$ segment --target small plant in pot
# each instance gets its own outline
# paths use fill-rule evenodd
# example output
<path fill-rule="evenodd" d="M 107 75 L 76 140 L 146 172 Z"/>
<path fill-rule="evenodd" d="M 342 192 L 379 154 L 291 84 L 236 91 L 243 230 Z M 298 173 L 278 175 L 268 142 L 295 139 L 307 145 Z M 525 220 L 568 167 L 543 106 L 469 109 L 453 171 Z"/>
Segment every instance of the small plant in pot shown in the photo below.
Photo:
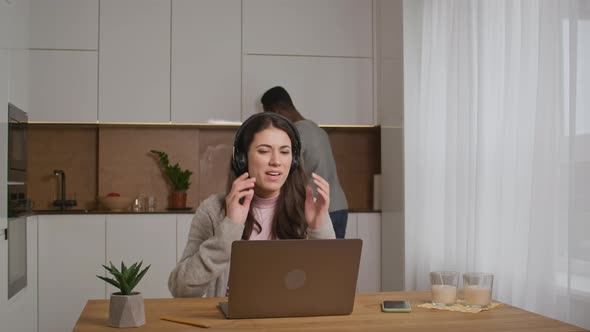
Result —
<path fill-rule="evenodd" d="M 138 327 L 145 324 L 145 318 L 144 301 L 141 293 L 132 291 L 144 276 L 151 265 L 149 265 L 142 270 L 141 269 L 143 262 L 135 263 L 128 267 L 122 262 L 119 270 L 110 262 L 110 267 L 102 265 L 115 279 L 96 275 L 96 276 L 120 290 L 111 294 L 109 309 L 109 325 L 115 327 L 123 328 L 130 327 Z"/>
<path fill-rule="evenodd" d="M 186 208 L 187 191 L 191 184 L 189 180 L 191 175 L 194 174 L 189 170 L 182 170 L 177 162 L 174 166 L 170 165 L 167 153 L 156 150 L 152 150 L 149 152 L 156 154 L 159 158 L 160 164 L 162 165 L 163 171 L 170 183 L 172 188 L 171 202 L 170 207 L 174 209 L 181 209 Z"/>

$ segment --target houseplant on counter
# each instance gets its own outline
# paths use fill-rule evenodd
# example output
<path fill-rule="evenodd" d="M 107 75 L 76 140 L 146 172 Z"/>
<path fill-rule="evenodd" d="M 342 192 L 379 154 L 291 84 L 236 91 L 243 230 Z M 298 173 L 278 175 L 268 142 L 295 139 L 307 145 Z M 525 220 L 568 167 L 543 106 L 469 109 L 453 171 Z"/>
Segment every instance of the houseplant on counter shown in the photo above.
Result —
<path fill-rule="evenodd" d="M 162 166 L 164 174 L 166 175 L 172 187 L 173 191 L 171 197 L 170 208 L 175 209 L 181 209 L 186 208 L 187 191 L 191 184 L 189 180 L 191 175 L 194 174 L 189 170 L 182 170 L 177 162 L 174 166 L 170 165 L 167 153 L 156 150 L 149 151 L 157 155 Z"/>
<path fill-rule="evenodd" d="M 97 277 L 119 289 L 119 292 L 115 292 L 111 294 L 109 308 L 109 325 L 115 327 L 123 328 L 128 327 L 138 327 L 145 324 L 145 318 L 144 301 L 141 293 L 132 291 L 135 287 L 144 276 L 151 265 L 149 265 L 142 270 L 141 267 L 143 262 L 135 263 L 128 267 L 122 262 L 120 271 L 110 262 L 110 267 L 102 265 L 110 274 L 114 276 L 114 279 L 97 275 Z"/>

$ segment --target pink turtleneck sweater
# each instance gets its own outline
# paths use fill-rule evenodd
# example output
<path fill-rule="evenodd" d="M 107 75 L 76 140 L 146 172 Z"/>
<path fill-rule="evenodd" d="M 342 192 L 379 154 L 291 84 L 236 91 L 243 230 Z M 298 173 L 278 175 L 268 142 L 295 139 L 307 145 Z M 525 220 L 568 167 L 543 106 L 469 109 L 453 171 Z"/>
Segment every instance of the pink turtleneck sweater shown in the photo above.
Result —
<path fill-rule="evenodd" d="M 262 198 L 254 195 L 251 208 L 253 215 L 261 226 L 261 230 L 262 231 L 258 232 L 255 226 L 250 236 L 249 240 L 267 240 L 272 239 L 271 231 L 272 225 L 272 220 L 274 216 L 277 202 L 279 197 L 278 195 L 272 198 Z"/>

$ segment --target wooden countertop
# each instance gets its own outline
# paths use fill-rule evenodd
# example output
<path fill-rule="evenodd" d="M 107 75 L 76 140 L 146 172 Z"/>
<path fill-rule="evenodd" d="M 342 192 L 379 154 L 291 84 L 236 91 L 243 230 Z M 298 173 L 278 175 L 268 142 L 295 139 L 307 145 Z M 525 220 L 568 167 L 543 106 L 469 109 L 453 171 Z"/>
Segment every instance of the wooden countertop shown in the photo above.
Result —
<path fill-rule="evenodd" d="M 430 291 L 400 292 L 360 293 L 356 295 L 354 310 L 351 315 L 337 316 L 252 319 L 227 320 L 217 307 L 217 303 L 227 300 L 223 298 L 145 299 L 146 325 L 132 331 L 221 331 L 225 330 L 238 331 L 359 331 L 433 331 L 441 332 L 454 331 L 587 331 L 584 329 L 507 305 L 475 314 L 419 308 L 419 304 L 426 302 L 430 299 Z M 89 300 L 73 330 L 81 332 L 115 331 L 107 325 L 109 300 Z M 384 300 L 409 300 L 412 305 L 412 313 L 382 313 L 379 304 Z M 163 315 L 180 319 L 204 323 L 212 327 L 206 329 L 160 320 Z"/>
<path fill-rule="evenodd" d="M 55 209 L 34 210 L 30 212 L 30 215 L 51 215 L 62 214 L 66 215 L 85 214 L 194 214 L 196 210 L 193 208 L 189 208 L 185 209 L 177 209 L 179 210 L 170 209 L 158 210 L 150 212 L 144 211 L 140 212 L 128 211 L 120 211 L 98 210 L 76 209 L 62 211 Z M 381 210 L 367 209 L 351 209 L 348 213 L 381 213 Z"/>
<path fill-rule="evenodd" d="M 367 208 L 363 209 L 364 208 L 353 208 L 348 210 L 349 213 L 380 213 L 383 211 L 379 210 L 371 209 Z"/>
<path fill-rule="evenodd" d="M 158 210 L 150 212 L 146 211 L 137 212 L 133 211 L 121 211 L 99 210 L 92 210 L 78 209 L 62 211 L 56 210 L 33 210 L 29 215 L 85 215 L 108 214 L 127 215 L 150 214 L 150 215 L 157 214 L 194 214 L 195 210 L 192 208 L 185 209 L 181 209 L 175 210 L 172 209 Z"/>

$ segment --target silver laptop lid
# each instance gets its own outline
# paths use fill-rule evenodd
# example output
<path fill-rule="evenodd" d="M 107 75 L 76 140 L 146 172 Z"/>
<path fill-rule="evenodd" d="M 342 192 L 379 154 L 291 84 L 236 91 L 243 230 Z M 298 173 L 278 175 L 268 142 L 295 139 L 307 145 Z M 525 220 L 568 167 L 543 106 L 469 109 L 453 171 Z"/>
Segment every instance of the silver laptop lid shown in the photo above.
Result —
<path fill-rule="evenodd" d="M 278 240 L 256 241 L 233 241 L 229 282 L 229 302 L 226 315 L 230 318 L 248 318 L 335 315 L 350 314 L 353 309 L 362 245 L 362 239 L 339 239 L 335 240 Z"/>

